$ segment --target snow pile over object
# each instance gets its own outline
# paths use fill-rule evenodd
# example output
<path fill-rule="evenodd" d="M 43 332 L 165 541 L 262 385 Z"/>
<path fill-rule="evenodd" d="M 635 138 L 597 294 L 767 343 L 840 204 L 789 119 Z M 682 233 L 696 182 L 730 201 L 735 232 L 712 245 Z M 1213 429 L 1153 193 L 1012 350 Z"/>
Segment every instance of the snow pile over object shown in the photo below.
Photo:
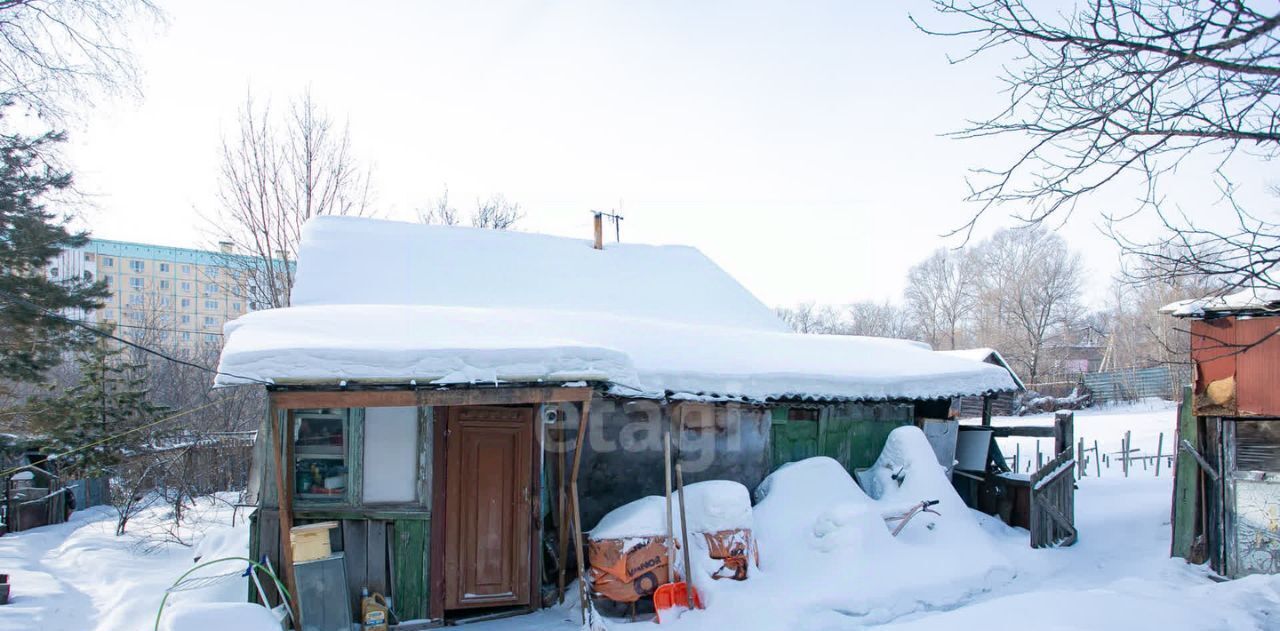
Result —
<path fill-rule="evenodd" d="M 1253 313 L 1257 312 L 1270 313 L 1280 311 L 1280 289 L 1253 287 L 1232 294 L 1179 301 L 1164 306 L 1159 311 L 1178 317 L 1202 317 L 1209 313 L 1233 313 L 1240 312 Z"/>
<path fill-rule="evenodd" d="M 787 327 L 746 289 L 695 248 L 684 246 L 657 246 L 634 244 L 608 244 L 603 251 L 593 250 L 590 241 L 530 233 L 395 222 L 352 217 L 318 217 L 305 224 L 300 245 L 297 278 L 291 298 L 293 306 L 358 304 L 373 305 L 436 305 L 496 309 L 536 309 L 617 314 L 694 324 L 738 327 L 785 332 Z"/>
<path fill-rule="evenodd" d="M 733 481 L 713 480 L 685 485 L 685 504 L 688 512 L 686 524 L 689 532 L 715 532 L 734 529 L 750 529 L 752 525 L 752 510 L 749 492 L 744 485 Z M 665 496 L 647 496 L 624 505 L 606 514 L 588 534 L 592 540 L 641 538 L 667 535 L 666 500 Z M 672 490 L 672 524 L 676 537 L 680 536 L 680 509 L 678 491 Z"/>
<path fill-rule="evenodd" d="M 795 628 L 798 620 L 805 620 L 804 628 L 847 628 L 876 624 L 922 609 L 948 607 L 1003 584 L 1014 576 L 1010 563 L 997 544 L 953 490 L 921 430 L 911 426 L 894 429 L 878 462 L 868 472 L 869 494 L 863 491 L 837 461 L 822 456 L 782 466 L 759 485 L 754 515 L 761 570 L 745 582 L 709 581 L 695 575 L 695 582 L 709 604 L 706 612 L 689 612 L 684 618 L 714 620 L 717 628 Z M 939 515 L 917 514 L 896 539 L 885 517 L 903 513 L 921 500 L 936 500 Z"/>
<path fill-rule="evenodd" d="M 163 631 L 223 631 L 230 628 L 239 631 L 279 631 L 281 624 L 270 610 L 257 604 L 224 602 L 190 604 L 168 610 L 161 620 L 159 628 Z"/>
<path fill-rule="evenodd" d="M 998 367 L 936 353 L 917 343 L 879 338 L 798 334 L 788 331 L 769 309 L 696 249 L 670 246 L 611 245 L 598 252 L 585 241 L 540 235 L 321 216 L 305 226 L 292 307 L 251 313 L 228 323 L 217 383 L 227 385 L 252 381 L 331 383 L 341 380 L 427 384 L 605 382 L 631 396 L 765 400 L 787 398 L 871 400 L 901 398 L 937 398 L 1014 389 L 1009 373 Z"/>

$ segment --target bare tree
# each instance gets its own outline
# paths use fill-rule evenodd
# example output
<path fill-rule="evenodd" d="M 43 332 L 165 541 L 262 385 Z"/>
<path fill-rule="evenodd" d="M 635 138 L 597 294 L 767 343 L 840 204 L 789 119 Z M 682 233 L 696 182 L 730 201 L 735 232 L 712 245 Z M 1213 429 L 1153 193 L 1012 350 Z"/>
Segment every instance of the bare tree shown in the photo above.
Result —
<path fill-rule="evenodd" d="M 471 222 L 474 227 L 501 230 L 506 230 L 511 228 L 525 216 L 518 203 L 508 202 L 502 194 L 495 194 L 485 201 L 477 200 L 476 209 L 471 218 Z"/>
<path fill-rule="evenodd" d="M 963 341 L 965 324 L 977 305 L 978 271 L 971 253 L 965 250 L 952 250 L 940 248 L 924 261 L 910 269 L 904 294 L 906 308 L 922 338 L 936 349 L 956 349 Z"/>
<path fill-rule="evenodd" d="M 160 19 L 160 12 L 150 0 L 2 0 L 0 4 L 0 104 L 27 106 L 46 119 L 58 120 L 66 118 L 70 112 L 68 104 L 88 101 L 95 89 L 117 92 L 136 91 L 137 72 L 128 45 L 126 27 L 139 18 Z"/>
<path fill-rule="evenodd" d="M 219 208 L 213 222 L 220 240 L 231 243 L 236 253 L 225 257 L 226 266 L 233 268 L 229 285 L 255 308 L 288 307 L 302 225 L 310 218 L 323 215 L 365 215 L 369 208 L 370 174 L 354 157 L 348 127 L 338 128 L 307 92 L 293 102 L 283 119 L 275 115 L 268 104 L 259 106 L 250 95 L 241 110 L 237 135 L 224 139 L 218 192 Z"/>
<path fill-rule="evenodd" d="M 460 224 L 460 215 L 456 208 L 450 204 L 447 185 L 440 196 L 431 201 L 427 208 L 418 210 L 418 218 L 421 223 L 451 226 Z"/>
<path fill-rule="evenodd" d="M 798 304 L 793 307 L 779 307 L 775 310 L 779 318 L 789 325 L 796 333 L 815 334 L 831 334 L 840 333 L 844 324 L 839 309 L 829 305 L 819 305 L 814 302 L 810 301 Z"/>
<path fill-rule="evenodd" d="M 1089 0 L 1064 11 L 1020 0 L 934 1 L 944 19 L 958 19 L 958 26 L 940 29 L 921 27 L 927 33 L 976 39 L 970 56 L 1001 49 L 1011 49 L 1017 61 L 1004 66 L 1010 102 L 1002 112 L 955 135 L 966 138 L 1008 134 L 1027 141 L 1027 146 L 1003 166 L 980 170 L 970 196 L 981 208 L 956 231 L 969 236 L 981 215 L 997 205 L 1010 204 L 1021 209 L 1022 218 L 1035 224 L 1057 214 L 1064 219 L 1085 199 L 1106 188 L 1126 187 L 1137 193 L 1137 206 L 1103 213 L 1108 232 L 1132 264 L 1124 276 L 1132 288 L 1160 284 L 1156 293 L 1178 295 L 1190 285 L 1219 295 L 1247 287 L 1280 289 L 1276 268 L 1280 246 L 1280 225 L 1269 218 L 1272 208 L 1252 212 L 1238 204 L 1238 188 L 1229 171 L 1235 155 L 1267 160 L 1280 156 L 1280 10 L 1271 2 L 1236 0 Z M 1194 220 L 1171 205 L 1164 180 L 1192 156 L 1208 158 L 1230 214 Z M 1126 233 L 1123 221 L 1137 214 L 1154 214 L 1165 228 L 1158 235 Z M 1147 342 L 1169 343 L 1167 333 L 1149 336 Z"/>
<path fill-rule="evenodd" d="M 476 199 L 476 206 L 469 219 L 471 226 L 479 228 L 506 230 L 513 228 L 525 215 L 518 203 L 510 202 L 501 194 L 495 194 L 484 200 Z M 453 226 L 461 223 L 462 219 L 461 214 L 449 201 L 447 186 L 441 195 L 430 202 L 427 208 L 418 210 L 418 219 L 423 223 Z"/>
<path fill-rule="evenodd" d="M 918 332 L 904 308 L 887 301 L 882 303 L 866 301 L 849 304 L 846 309 L 847 317 L 841 332 L 852 335 L 882 337 L 900 339 L 917 339 Z"/>
<path fill-rule="evenodd" d="M 1005 166 L 982 170 L 971 197 L 983 206 L 959 231 L 969 233 L 982 213 L 999 204 L 1013 203 L 1025 209 L 1022 217 L 1035 223 L 1060 212 L 1070 213 L 1084 197 L 1131 173 L 1153 183 L 1191 153 L 1212 152 L 1223 161 L 1244 148 L 1270 159 L 1280 155 L 1280 91 L 1276 82 L 1280 81 L 1280 15 L 1273 3 L 1212 0 L 1090 0 L 1065 11 L 1019 0 L 934 1 L 944 20 L 953 17 L 960 23 L 952 28 L 919 27 L 929 34 L 972 38 L 977 41 L 968 57 L 999 49 L 1010 49 L 1017 62 L 1004 65 L 1010 103 L 1001 113 L 956 134 L 965 138 L 1006 135 L 1029 139 L 1029 145 Z M 1159 204 L 1159 186 L 1149 186 L 1143 203 Z"/>
<path fill-rule="evenodd" d="M 975 254 L 983 271 L 981 299 L 978 304 L 978 320 L 984 322 L 984 343 L 997 348 L 1018 366 L 1019 372 L 1032 384 L 1052 370 L 1053 359 L 1048 352 L 1055 347 L 1061 348 L 1070 344 L 1069 334 L 1083 314 L 1080 299 L 1084 271 L 1080 255 L 1071 251 L 1061 237 L 1038 225 L 999 231 L 978 247 Z"/>

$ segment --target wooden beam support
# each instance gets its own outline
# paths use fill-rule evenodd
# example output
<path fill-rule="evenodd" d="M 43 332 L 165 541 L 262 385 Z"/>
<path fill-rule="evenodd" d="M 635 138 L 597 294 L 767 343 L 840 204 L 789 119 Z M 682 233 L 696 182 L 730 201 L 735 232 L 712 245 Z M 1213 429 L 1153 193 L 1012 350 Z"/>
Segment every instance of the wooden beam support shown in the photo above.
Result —
<path fill-rule="evenodd" d="M 290 534 L 292 526 L 292 485 L 286 485 L 286 481 L 291 481 L 291 476 L 287 475 L 284 468 L 286 464 L 292 469 L 291 446 L 292 412 L 285 412 L 282 423 L 277 410 L 272 409 L 272 425 L 280 427 L 279 432 L 272 432 L 280 438 L 272 445 L 274 453 L 279 510 L 281 568 L 279 568 L 289 593 L 290 607 L 293 614 L 290 625 L 294 628 L 300 628 L 296 581 L 293 566 L 292 548 Z"/>
<path fill-rule="evenodd" d="M 982 418 L 981 423 L 983 427 L 990 427 L 992 424 L 992 395 L 982 395 Z"/>
<path fill-rule="evenodd" d="M 271 393 L 271 405 L 278 409 L 343 408 L 364 407 L 458 406 L 463 405 L 509 405 L 566 402 L 580 402 L 589 400 L 593 392 L 591 387 L 513 387 L 509 388 L 463 388 L 443 390 L 412 390 L 288 391 L 276 391 Z"/>
<path fill-rule="evenodd" d="M 993 437 L 1004 437 L 1019 436 L 1030 437 L 1055 438 L 1055 428 L 1043 426 L 993 426 L 989 428 Z"/>
<path fill-rule="evenodd" d="M 585 626 L 588 620 L 589 596 L 589 591 L 586 585 L 586 569 L 583 551 L 583 531 L 577 482 L 580 469 L 582 451 L 587 434 L 590 405 L 590 398 L 581 402 L 581 416 L 575 443 L 574 456 L 570 480 L 570 495 L 572 506 L 577 563 L 579 574 L 579 586 L 582 622 Z"/>

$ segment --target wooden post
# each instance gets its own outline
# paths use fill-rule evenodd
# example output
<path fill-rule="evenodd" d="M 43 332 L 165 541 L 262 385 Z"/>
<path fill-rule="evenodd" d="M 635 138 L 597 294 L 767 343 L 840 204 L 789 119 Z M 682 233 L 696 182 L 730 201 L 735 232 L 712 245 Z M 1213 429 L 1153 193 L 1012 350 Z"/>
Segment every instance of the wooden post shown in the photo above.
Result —
<path fill-rule="evenodd" d="M 1161 467 L 1163 435 L 1162 431 L 1158 437 L 1155 471 L 1155 476 L 1159 478 Z"/>
<path fill-rule="evenodd" d="M 991 426 L 992 422 L 992 400 L 990 395 L 984 395 L 982 398 L 982 426 L 987 427 Z"/>
<path fill-rule="evenodd" d="M 1097 477 L 1101 478 L 1102 455 L 1100 451 L 1099 446 L 1096 439 L 1094 442 L 1094 454 L 1096 465 L 1096 471 Z"/>
<path fill-rule="evenodd" d="M 1074 441 L 1073 412 L 1064 410 L 1056 412 L 1055 416 L 1054 433 L 1055 444 L 1054 445 L 1054 457 L 1072 448 Z"/>
<path fill-rule="evenodd" d="M 1077 468 L 1077 478 L 1079 479 L 1085 477 L 1086 473 L 1085 467 L 1084 450 L 1084 439 L 1082 437 L 1078 439 L 1078 444 L 1076 452 Z"/>
<path fill-rule="evenodd" d="M 570 533 L 567 500 L 568 496 L 567 471 L 566 463 L 567 459 L 567 438 L 566 420 L 558 417 L 558 451 L 555 455 L 558 492 L 557 508 L 558 512 L 557 527 L 559 533 L 558 552 L 559 556 L 557 580 L 557 588 L 558 602 L 563 603 L 566 585 L 567 557 Z"/>
<path fill-rule="evenodd" d="M 603 218 L 601 212 L 593 212 L 593 219 L 594 239 L 593 248 L 599 250 L 603 250 Z"/>
<path fill-rule="evenodd" d="M 1124 475 L 1127 479 L 1128 476 L 1130 463 L 1129 450 L 1131 442 L 1131 432 L 1127 429 L 1122 444 L 1122 462 Z"/>
<path fill-rule="evenodd" d="M 292 526 L 292 487 L 285 482 L 292 476 L 286 476 L 284 464 L 292 465 L 290 436 L 292 432 L 293 414 L 291 410 L 286 412 L 282 422 L 278 413 L 272 408 L 272 424 L 280 426 L 279 439 L 273 446 L 275 464 L 279 511 L 281 568 L 279 568 L 284 583 L 289 592 L 290 609 L 294 614 L 290 623 L 293 628 L 299 628 L 298 616 L 301 614 L 298 608 L 297 589 L 294 571 L 290 534 Z"/>
<path fill-rule="evenodd" d="M 585 561 L 583 557 L 583 532 L 577 482 L 580 469 L 582 451 L 587 434 L 590 403 L 589 398 L 581 402 L 581 416 L 575 443 L 574 456 L 570 480 L 570 492 L 572 507 L 577 562 L 579 574 L 579 588 L 582 622 L 584 626 L 588 623 L 589 593 L 586 583 L 587 579 Z M 597 226 L 600 220 L 597 213 Z"/>

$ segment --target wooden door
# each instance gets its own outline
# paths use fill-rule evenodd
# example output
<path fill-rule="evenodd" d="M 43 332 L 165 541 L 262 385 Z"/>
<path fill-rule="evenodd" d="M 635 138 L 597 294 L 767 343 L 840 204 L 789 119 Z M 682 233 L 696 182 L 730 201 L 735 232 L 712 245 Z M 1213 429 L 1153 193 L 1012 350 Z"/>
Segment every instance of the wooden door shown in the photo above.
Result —
<path fill-rule="evenodd" d="M 466 406 L 450 408 L 446 433 L 446 462 L 445 609 L 528 605 L 530 600 L 531 561 L 532 437 L 532 410 L 528 408 Z"/>

